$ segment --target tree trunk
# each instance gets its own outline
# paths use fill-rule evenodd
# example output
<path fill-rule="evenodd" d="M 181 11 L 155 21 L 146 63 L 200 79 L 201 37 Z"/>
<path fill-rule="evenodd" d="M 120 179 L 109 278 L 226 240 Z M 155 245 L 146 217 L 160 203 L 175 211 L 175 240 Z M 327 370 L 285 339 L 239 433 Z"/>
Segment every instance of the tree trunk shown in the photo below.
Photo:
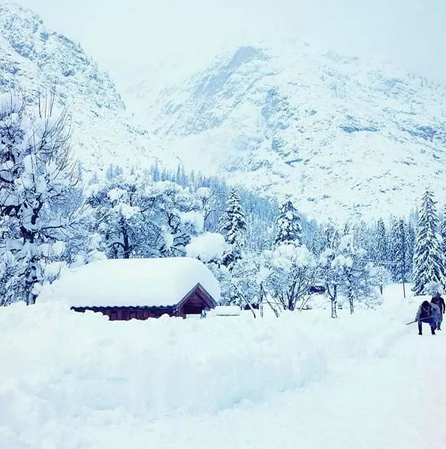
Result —
<path fill-rule="evenodd" d="M 39 282 L 37 274 L 37 265 L 38 261 L 34 255 L 31 260 L 26 272 L 25 288 L 26 302 L 27 305 L 31 305 L 35 304 L 37 296 L 34 292 L 34 288 L 35 284 Z"/>
<path fill-rule="evenodd" d="M 260 293 L 259 308 L 260 318 L 264 319 L 263 318 L 263 309 L 265 293 L 264 287 L 262 282 L 260 285 Z"/>
<path fill-rule="evenodd" d="M 403 297 L 406 298 L 405 280 L 405 274 L 403 270 L 402 272 L 402 277 L 401 275 L 402 281 L 403 293 Z"/>
<path fill-rule="evenodd" d="M 123 258 L 125 259 L 129 259 L 130 257 L 130 249 L 129 238 L 128 233 L 126 228 L 124 228 L 122 229 L 123 237 Z"/>
<path fill-rule="evenodd" d="M 337 285 L 334 285 L 332 294 L 330 294 L 331 304 L 331 317 L 333 318 L 337 318 Z M 329 293 L 328 284 L 327 286 L 327 290 Z"/>

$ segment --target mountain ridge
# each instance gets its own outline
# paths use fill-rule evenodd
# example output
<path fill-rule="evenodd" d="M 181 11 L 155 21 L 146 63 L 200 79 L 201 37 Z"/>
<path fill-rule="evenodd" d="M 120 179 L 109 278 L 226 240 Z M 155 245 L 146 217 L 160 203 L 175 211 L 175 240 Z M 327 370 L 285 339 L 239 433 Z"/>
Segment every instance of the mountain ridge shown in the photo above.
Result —
<path fill-rule="evenodd" d="M 40 96 L 54 95 L 58 108 L 66 108 L 71 118 L 72 132 L 72 144 L 75 156 L 82 164 L 86 173 L 104 172 L 110 164 L 129 168 L 141 164 L 148 165 L 157 161 L 161 166 L 166 165 L 177 166 L 178 160 L 163 149 L 157 140 L 152 138 L 148 130 L 133 123 L 124 102 L 107 73 L 100 70 L 96 62 L 85 54 L 80 45 L 61 34 L 47 29 L 39 16 L 32 11 L 15 3 L 1 1 L 0 6 L 0 92 L 14 92 L 24 95 L 28 102 L 37 102 Z"/>
<path fill-rule="evenodd" d="M 47 29 L 38 15 L 11 2 L 1 2 L 0 7 L 0 91 L 23 91 L 33 99 L 55 88 L 58 103 L 69 110 L 72 117 L 74 151 L 88 173 L 104 172 L 111 163 L 129 169 L 136 166 L 147 167 L 156 162 L 162 167 L 175 168 L 183 162 L 186 169 L 223 177 L 231 183 L 242 185 L 274 199 L 292 198 L 302 212 L 320 219 L 375 217 L 406 213 L 417 206 L 417 201 L 426 188 L 433 188 L 440 198 L 446 196 L 446 184 L 440 167 L 446 162 L 446 88 L 401 70 L 333 52 L 317 52 L 307 43 L 299 41 L 239 46 L 232 51 L 217 56 L 214 61 L 179 84 L 162 89 L 156 99 L 142 77 L 135 84 L 136 88 L 120 95 L 110 77 L 83 51 L 81 46 L 62 35 Z"/>
<path fill-rule="evenodd" d="M 180 85 L 162 91 L 146 115 L 155 133 L 165 139 L 189 167 L 209 171 L 273 197 L 294 199 L 303 211 L 311 215 L 334 216 L 341 208 L 343 216 L 375 216 L 405 213 L 416 207 L 416 201 L 426 187 L 436 186 L 443 196 L 446 192 L 446 184 L 439 169 L 446 160 L 446 112 L 445 108 L 446 88 L 391 66 L 380 67 L 358 58 L 344 57 L 332 52 L 321 54 L 314 53 L 308 44 L 303 43 L 276 48 L 261 46 L 245 46 L 219 57 L 210 66 Z"/>

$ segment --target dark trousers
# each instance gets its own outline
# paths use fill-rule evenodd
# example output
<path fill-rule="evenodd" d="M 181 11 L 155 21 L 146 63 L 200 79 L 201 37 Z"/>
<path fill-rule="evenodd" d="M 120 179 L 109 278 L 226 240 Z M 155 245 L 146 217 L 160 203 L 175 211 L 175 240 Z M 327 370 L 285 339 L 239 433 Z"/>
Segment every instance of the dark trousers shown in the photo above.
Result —
<path fill-rule="evenodd" d="M 435 330 L 437 326 L 437 324 L 433 322 L 429 322 L 426 324 L 429 324 L 431 328 L 431 333 L 434 334 L 435 334 Z M 422 322 L 424 322 L 420 320 L 419 322 L 418 320 L 418 326 L 419 334 L 422 334 Z"/>

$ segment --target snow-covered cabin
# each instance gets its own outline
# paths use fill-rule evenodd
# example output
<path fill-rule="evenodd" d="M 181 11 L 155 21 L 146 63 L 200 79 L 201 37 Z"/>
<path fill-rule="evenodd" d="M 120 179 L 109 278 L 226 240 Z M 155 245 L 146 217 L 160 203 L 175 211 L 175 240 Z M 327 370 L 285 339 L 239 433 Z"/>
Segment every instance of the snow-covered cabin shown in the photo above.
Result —
<path fill-rule="evenodd" d="M 178 317 L 200 314 L 217 306 L 220 296 L 220 284 L 209 269 L 199 260 L 186 257 L 174 258 L 138 259 L 101 260 L 64 272 L 60 279 L 53 283 L 53 294 L 67 301 L 73 311 L 82 312 L 89 310 L 102 313 L 108 316 L 110 320 L 124 320 L 137 319 L 144 320 L 151 317 L 157 318 L 165 314 Z"/>

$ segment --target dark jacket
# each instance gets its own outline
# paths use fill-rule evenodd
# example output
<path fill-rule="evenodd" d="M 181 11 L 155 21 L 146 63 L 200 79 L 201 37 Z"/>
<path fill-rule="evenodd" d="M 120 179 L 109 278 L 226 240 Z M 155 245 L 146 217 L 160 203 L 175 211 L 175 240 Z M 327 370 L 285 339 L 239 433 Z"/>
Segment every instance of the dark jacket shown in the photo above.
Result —
<path fill-rule="evenodd" d="M 438 313 L 439 315 L 439 307 L 434 304 L 429 303 L 428 301 L 424 301 L 419 307 L 416 315 L 415 320 L 419 322 L 429 323 L 433 323 L 434 322 L 433 315 L 433 311 L 435 308 L 436 314 Z"/>
<path fill-rule="evenodd" d="M 433 317 L 434 321 L 438 324 L 441 324 L 443 320 L 443 314 L 445 310 L 445 302 L 443 298 L 439 295 L 437 294 L 432 298 L 431 303 L 432 305 L 437 307 L 438 309 L 438 313 Z"/>
<path fill-rule="evenodd" d="M 437 295 L 431 299 L 431 303 L 434 304 L 436 304 L 440 309 L 440 313 L 443 314 L 445 313 L 446 308 L 444 299 L 441 296 Z"/>

